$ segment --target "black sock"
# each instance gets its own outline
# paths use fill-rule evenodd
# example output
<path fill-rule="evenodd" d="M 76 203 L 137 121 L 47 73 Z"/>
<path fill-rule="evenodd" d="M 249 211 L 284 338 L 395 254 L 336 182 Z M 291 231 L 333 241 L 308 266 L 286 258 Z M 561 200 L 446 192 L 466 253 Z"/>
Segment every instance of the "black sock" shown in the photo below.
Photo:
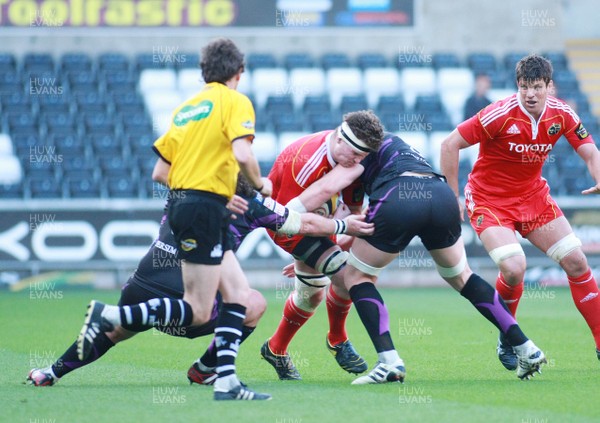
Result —
<path fill-rule="evenodd" d="M 95 338 L 93 345 L 92 353 L 84 361 L 78 360 L 77 348 L 76 341 L 72 344 L 52 366 L 52 370 L 57 377 L 62 377 L 72 371 L 95 361 L 101 357 L 111 348 L 115 345 L 106 335 L 105 333 L 101 332 Z"/>
<path fill-rule="evenodd" d="M 124 306 L 120 307 L 121 326 L 126 329 L 136 332 L 140 332 L 145 330 L 154 326 L 175 326 L 179 327 L 191 325 L 193 318 L 193 312 L 191 307 L 188 303 L 181 299 L 176 300 L 168 298 L 155 298 L 147 302 L 134 305 Z"/>
<path fill-rule="evenodd" d="M 367 331 L 377 352 L 395 350 L 389 330 L 389 315 L 381 296 L 373 283 L 369 282 L 364 282 L 354 286 L 349 290 L 350 296 L 361 319 L 361 320 Z"/>
<path fill-rule="evenodd" d="M 502 299 L 494 288 L 477 275 L 473 273 L 461 291 L 460 294 L 471 302 L 475 306 L 477 310 L 500 330 L 501 334 L 511 346 L 521 345 L 528 340 Z"/>
<path fill-rule="evenodd" d="M 216 367 L 217 363 L 217 351 L 215 347 L 215 340 L 214 337 L 212 341 L 203 355 L 200 360 L 203 365 L 207 367 Z M 244 342 L 252 333 L 255 329 L 255 327 L 243 326 L 242 329 L 242 334 L 240 340 L 240 344 Z"/>
<path fill-rule="evenodd" d="M 217 372 L 219 378 L 235 374 L 235 360 L 239 346 L 242 333 L 242 325 L 245 318 L 245 314 L 246 308 L 239 304 L 227 303 L 223 303 L 219 315 L 215 332 L 215 343 L 217 354 Z"/>

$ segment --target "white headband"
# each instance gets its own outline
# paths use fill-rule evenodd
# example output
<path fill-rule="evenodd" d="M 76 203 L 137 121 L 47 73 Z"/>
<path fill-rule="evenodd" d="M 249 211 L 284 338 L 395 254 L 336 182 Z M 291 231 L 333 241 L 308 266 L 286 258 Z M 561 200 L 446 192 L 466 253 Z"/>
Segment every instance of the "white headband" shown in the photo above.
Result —
<path fill-rule="evenodd" d="M 346 121 L 344 121 L 340 128 L 340 134 L 342 135 L 342 139 L 354 150 L 361 153 L 368 153 L 372 150 L 361 140 L 353 133 Z"/>

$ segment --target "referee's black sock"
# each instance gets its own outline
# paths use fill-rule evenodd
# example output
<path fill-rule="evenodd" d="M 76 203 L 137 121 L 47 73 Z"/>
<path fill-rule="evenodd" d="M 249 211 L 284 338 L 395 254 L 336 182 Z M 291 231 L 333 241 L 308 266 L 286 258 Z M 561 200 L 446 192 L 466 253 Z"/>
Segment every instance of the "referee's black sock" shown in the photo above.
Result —
<path fill-rule="evenodd" d="M 355 306 L 360 318 L 368 333 L 377 352 L 381 352 L 395 350 L 389 330 L 389 317 L 387 309 L 380 294 L 373 283 L 369 282 L 364 282 L 354 286 L 349 290 L 350 296 Z"/>
<path fill-rule="evenodd" d="M 471 302 L 479 312 L 498 328 L 508 343 L 512 346 L 517 346 L 522 344 L 528 340 L 497 291 L 480 277 L 477 274 L 473 273 L 461 291 L 460 294 Z"/>
<path fill-rule="evenodd" d="M 106 335 L 105 333 L 101 332 L 96 337 L 94 340 L 92 351 L 84 361 L 79 360 L 77 352 L 77 345 L 75 341 L 52 366 L 52 370 L 56 377 L 60 378 L 74 370 L 91 363 L 103 356 L 107 351 L 115 345 Z"/>
<path fill-rule="evenodd" d="M 217 353 L 217 369 L 218 378 L 216 382 L 225 377 L 235 375 L 235 360 L 239 347 L 242 334 L 242 325 L 245 318 L 246 307 L 239 304 L 229 303 L 223 303 L 221 307 L 215 331 L 215 345 Z M 228 390 L 234 387 L 230 386 Z"/>
<path fill-rule="evenodd" d="M 215 340 L 214 337 L 212 341 L 203 355 L 200 359 L 200 362 L 205 366 L 210 368 L 217 366 L 217 350 L 215 346 Z M 256 328 L 243 325 L 241 330 L 242 334 L 240 340 L 240 344 L 244 342 L 253 332 Z"/>
<path fill-rule="evenodd" d="M 137 332 L 143 331 L 154 326 L 188 326 L 192 323 L 193 317 L 193 311 L 190 304 L 181 299 L 159 298 L 155 298 L 147 302 L 134 305 L 123 306 L 119 308 L 121 326 L 126 329 Z"/>

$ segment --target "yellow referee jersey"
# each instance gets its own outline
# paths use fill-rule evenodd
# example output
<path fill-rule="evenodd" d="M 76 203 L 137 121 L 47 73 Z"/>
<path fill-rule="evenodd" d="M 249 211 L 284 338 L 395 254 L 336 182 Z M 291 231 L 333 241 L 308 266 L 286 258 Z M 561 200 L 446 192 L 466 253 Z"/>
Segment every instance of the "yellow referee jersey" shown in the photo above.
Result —
<path fill-rule="evenodd" d="M 189 189 L 207 191 L 229 198 L 234 196 L 239 165 L 233 153 L 232 141 L 244 137 L 254 138 L 255 113 L 250 100 L 244 95 L 220 83 L 213 82 L 205 85 L 202 91 L 182 104 L 174 111 L 170 129 L 154 143 L 154 150 L 171 165 L 168 177 L 169 188 L 174 189 Z"/>

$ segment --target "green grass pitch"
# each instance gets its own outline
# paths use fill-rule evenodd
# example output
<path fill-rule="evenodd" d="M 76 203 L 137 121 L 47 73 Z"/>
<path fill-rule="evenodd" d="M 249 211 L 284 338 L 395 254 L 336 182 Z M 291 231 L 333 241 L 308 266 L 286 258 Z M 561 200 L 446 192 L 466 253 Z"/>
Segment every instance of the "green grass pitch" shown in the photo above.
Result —
<path fill-rule="evenodd" d="M 353 376 L 341 370 L 324 346 L 327 327 L 326 311 L 323 305 L 299 333 L 289 350 L 304 380 L 297 382 L 281 382 L 267 363 L 260 359 L 259 347 L 275 329 L 283 308 L 282 292 L 265 291 L 269 306 L 260 326 L 241 348 L 238 363 L 238 374 L 252 389 L 273 394 L 273 400 L 268 402 L 237 402 L 217 403 L 212 400 L 212 388 L 188 384 L 185 371 L 209 343 L 209 338 L 191 340 L 174 338 L 151 330 L 117 346 L 96 363 L 67 375 L 55 387 L 37 388 L 23 383 L 30 368 L 48 365 L 74 341 L 82 323 L 86 304 L 93 298 L 115 303 L 119 292 L 67 290 L 45 298 L 32 298 L 29 291 L 17 293 L 0 293 L 0 399 L 0 422 L 196 422 L 200 421 L 281 423 L 338 422 L 511 422 L 519 423 L 600 421 L 598 394 L 600 369 L 589 330 L 576 310 L 566 289 L 547 287 L 542 291 L 525 292 L 518 316 L 523 329 L 546 353 L 550 363 L 532 381 L 517 380 L 515 373 L 504 370 L 495 356 L 496 330 L 473 309 L 469 303 L 450 288 L 381 290 L 390 312 L 390 327 L 393 338 L 407 368 L 406 383 L 369 386 L 351 386 Z M 372 367 L 377 356 L 356 313 L 352 309 L 348 323 L 350 338 Z"/>

